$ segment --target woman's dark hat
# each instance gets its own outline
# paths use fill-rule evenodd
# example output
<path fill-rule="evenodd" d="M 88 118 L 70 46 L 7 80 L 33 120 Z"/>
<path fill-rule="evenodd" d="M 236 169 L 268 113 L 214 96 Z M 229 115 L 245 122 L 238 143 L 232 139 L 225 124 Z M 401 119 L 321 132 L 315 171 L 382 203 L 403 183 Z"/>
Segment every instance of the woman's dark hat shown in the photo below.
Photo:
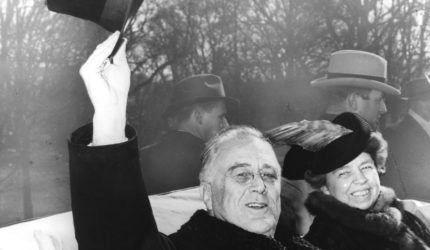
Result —
<path fill-rule="evenodd" d="M 318 151 L 314 152 L 304 149 L 300 146 L 293 146 L 287 153 L 284 160 L 282 177 L 292 180 L 297 180 L 304 179 L 305 173 L 306 171 L 310 170 L 313 175 L 325 174 L 343 166 L 354 159 L 360 154 L 362 153 L 367 145 L 371 132 L 371 125 L 358 115 L 351 113 L 344 113 L 337 116 L 332 123 L 339 125 L 352 132 L 348 133 L 344 133 L 338 138 L 333 140 Z M 325 133 L 329 133 L 328 129 Z"/>
<path fill-rule="evenodd" d="M 282 171 L 282 176 L 290 180 L 300 180 L 304 178 L 304 172 L 311 167 L 314 162 L 315 154 L 317 153 L 301 148 L 303 147 L 294 144 L 286 154 L 284 159 Z"/>
<path fill-rule="evenodd" d="M 337 116 L 333 121 L 333 123 L 338 124 L 353 131 L 352 133 L 343 136 L 333 141 L 321 150 L 315 154 L 315 160 L 310 169 L 313 174 L 326 174 L 345 165 L 362 153 L 367 145 L 372 130 L 370 124 L 358 115 L 351 113 L 344 113 Z"/>
<path fill-rule="evenodd" d="M 136 13 L 143 1 L 144 0 L 47 0 L 46 3 L 49 10 L 60 13 L 70 15 L 95 22 L 107 30 L 112 32 L 117 30 L 122 31 L 125 29 L 129 21 Z"/>
<path fill-rule="evenodd" d="M 225 93 L 222 81 L 220 77 L 212 74 L 202 74 L 200 75 L 194 75 L 190 77 L 184 79 L 177 83 L 174 87 L 170 102 L 164 114 L 165 117 L 179 110 L 184 107 L 194 104 L 198 103 L 202 103 L 221 100 L 226 102 L 227 109 L 238 108 L 239 100 L 226 96 Z"/>

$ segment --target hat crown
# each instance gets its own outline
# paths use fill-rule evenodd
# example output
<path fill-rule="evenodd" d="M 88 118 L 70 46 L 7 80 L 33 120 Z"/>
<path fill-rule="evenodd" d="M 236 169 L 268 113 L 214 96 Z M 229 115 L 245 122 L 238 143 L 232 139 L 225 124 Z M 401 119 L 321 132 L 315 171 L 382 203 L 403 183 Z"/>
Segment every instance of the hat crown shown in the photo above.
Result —
<path fill-rule="evenodd" d="M 355 133 L 357 133 L 365 136 L 369 136 L 372 130 L 372 129 L 369 123 L 363 118 L 357 114 L 348 112 L 344 112 L 346 113 L 339 114 L 333 121 L 334 124 L 337 124 L 342 126 L 353 131 Z"/>
<path fill-rule="evenodd" d="M 238 104 L 237 100 L 226 96 L 222 80 L 219 76 L 211 74 L 200 74 L 191 76 L 184 79 L 175 84 L 173 88 L 173 92 L 170 99 L 170 102 L 164 114 L 165 116 L 171 114 L 175 111 L 181 108 L 192 104 L 208 102 L 221 100 L 226 101 L 228 108 L 236 108 Z"/>
<path fill-rule="evenodd" d="M 222 80 L 219 76 L 214 75 L 210 74 L 202 74 L 200 75 L 194 75 L 186 78 L 178 82 L 174 87 L 172 99 L 174 102 L 190 101 L 201 98 L 225 97 L 225 92 Z"/>
<path fill-rule="evenodd" d="M 372 77 L 383 78 L 385 82 L 387 75 L 387 61 L 382 57 L 378 55 L 371 53 L 363 51 L 353 50 L 341 50 L 335 52 L 331 54 L 328 70 L 328 73 L 359 75 L 368 77 Z"/>
<path fill-rule="evenodd" d="M 123 30 L 130 19 L 134 16 L 144 0 L 46 0 L 46 3 L 49 10 L 56 12 L 73 16 L 94 22 L 98 24 L 107 30 L 113 32 L 117 30 Z"/>

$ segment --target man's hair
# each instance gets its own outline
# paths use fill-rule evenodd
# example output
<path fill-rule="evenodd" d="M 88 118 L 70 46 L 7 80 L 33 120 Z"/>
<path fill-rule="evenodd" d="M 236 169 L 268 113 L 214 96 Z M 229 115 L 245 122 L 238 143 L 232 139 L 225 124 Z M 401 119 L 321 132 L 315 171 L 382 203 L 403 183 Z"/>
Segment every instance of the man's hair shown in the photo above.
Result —
<path fill-rule="evenodd" d="M 380 132 L 372 132 L 370 137 L 366 145 L 366 146 L 362 152 L 368 153 L 373 161 L 376 167 L 378 174 L 381 175 L 385 173 L 386 169 L 386 162 L 388 154 L 388 145 L 386 141 L 382 136 Z M 305 172 L 304 179 L 314 188 L 320 188 L 326 184 L 326 174 L 314 174 L 309 170 Z"/>
<path fill-rule="evenodd" d="M 200 183 L 212 183 L 213 174 L 211 174 L 216 156 L 224 143 L 233 140 L 247 140 L 254 139 L 262 141 L 270 144 L 266 137 L 262 133 L 256 129 L 248 126 L 230 126 L 223 130 L 217 135 L 212 138 L 206 143 L 203 155 L 202 156 L 202 169 L 199 176 Z"/>
<path fill-rule="evenodd" d="M 183 122 L 189 119 L 192 113 L 195 109 L 199 109 L 205 112 L 209 112 L 219 104 L 220 100 L 215 101 L 205 102 L 188 105 L 179 109 L 175 112 L 172 112 L 167 118 L 168 125 L 170 129 L 175 129 Z"/>
<path fill-rule="evenodd" d="M 329 104 L 336 104 L 342 102 L 346 99 L 348 95 L 354 93 L 360 96 L 365 99 L 368 98 L 371 91 L 371 89 L 364 88 L 350 87 L 332 87 L 328 89 L 327 90 Z"/>

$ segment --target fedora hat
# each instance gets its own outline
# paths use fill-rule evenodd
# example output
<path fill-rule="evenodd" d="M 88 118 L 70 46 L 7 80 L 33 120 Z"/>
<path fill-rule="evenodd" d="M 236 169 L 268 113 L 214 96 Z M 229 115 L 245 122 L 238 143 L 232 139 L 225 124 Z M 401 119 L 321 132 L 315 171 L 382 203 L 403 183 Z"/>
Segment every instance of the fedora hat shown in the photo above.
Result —
<path fill-rule="evenodd" d="M 97 23 L 98 24 L 107 30 L 112 32 L 117 30 L 124 31 L 130 20 L 136 13 L 143 1 L 144 0 L 47 0 L 46 3 L 49 10 L 60 13 L 70 15 Z"/>
<path fill-rule="evenodd" d="M 412 99 L 419 97 L 422 97 L 427 94 L 430 94 L 430 82 L 428 77 L 426 76 L 427 77 L 412 79 L 414 80 L 409 81 L 404 88 L 403 94 L 403 98 L 401 98 L 405 100 Z"/>
<path fill-rule="evenodd" d="M 311 86 L 318 87 L 353 87 L 373 89 L 380 91 L 384 93 L 397 96 L 400 95 L 400 91 L 387 83 L 387 61 L 383 58 L 375 54 L 363 51 L 353 50 L 340 50 L 331 54 L 328 68 L 326 76 L 311 81 Z"/>
<path fill-rule="evenodd" d="M 194 75 L 186 78 L 178 82 L 173 88 L 173 92 L 171 97 L 170 102 L 163 116 L 168 116 L 183 107 L 198 103 L 202 103 L 214 101 L 221 100 L 225 101 L 228 108 L 234 108 L 238 106 L 239 102 L 237 99 L 226 96 L 223 85 L 222 80 L 219 76 L 211 74 L 202 74 L 198 75 Z"/>

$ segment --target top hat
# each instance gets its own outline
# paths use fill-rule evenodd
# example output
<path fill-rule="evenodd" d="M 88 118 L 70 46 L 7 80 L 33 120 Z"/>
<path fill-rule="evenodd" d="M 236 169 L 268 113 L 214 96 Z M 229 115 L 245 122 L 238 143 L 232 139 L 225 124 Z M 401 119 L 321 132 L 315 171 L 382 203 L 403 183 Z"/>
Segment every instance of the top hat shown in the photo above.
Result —
<path fill-rule="evenodd" d="M 173 93 L 170 99 L 170 102 L 163 116 L 167 116 L 184 107 L 187 106 L 198 103 L 202 103 L 214 101 L 221 100 L 225 101 L 227 106 L 230 108 L 238 107 L 239 101 L 236 99 L 226 96 L 225 93 L 222 81 L 220 77 L 212 74 L 203 74 L 199 75 L 194 75 L 186 78 L 182 80 L 175 85 L 173 89 Z"/>
<path fill-rule="evenodd" d="M 397 96 L 400 95 L 400 91 L 387 83 L 387 61 L 383 58 L 375 54 L 367 52 L 355 50 L 340 50 L 331 54 L 327 73 L 324 77 L 316 79 L 311 82 L 311 86 L 320 87 L 353 87 L 373 89 L 380 91 L 384 93 Z"/>
<path fill-rule="evenodd" d="M 426 77 L 414 79 L 407 83 L 402 94 L 403 94 L 403 98 L 402 99 L 406 100 L 413 99 L 419 97 L 421 97 L 427 94 L 430 94 L 430 81 L 428 77 L 426 75 Z"/>
<path fill-rule="evenodd" d="M 95 22 L 107 30 L 112 32 L 117 30 L 124 31 L 130 20 L 136 13 L 143 1 L 144 0 L 47 0 L 46 2 L 49 10 L 60 13 L 70 15 Z"/>

